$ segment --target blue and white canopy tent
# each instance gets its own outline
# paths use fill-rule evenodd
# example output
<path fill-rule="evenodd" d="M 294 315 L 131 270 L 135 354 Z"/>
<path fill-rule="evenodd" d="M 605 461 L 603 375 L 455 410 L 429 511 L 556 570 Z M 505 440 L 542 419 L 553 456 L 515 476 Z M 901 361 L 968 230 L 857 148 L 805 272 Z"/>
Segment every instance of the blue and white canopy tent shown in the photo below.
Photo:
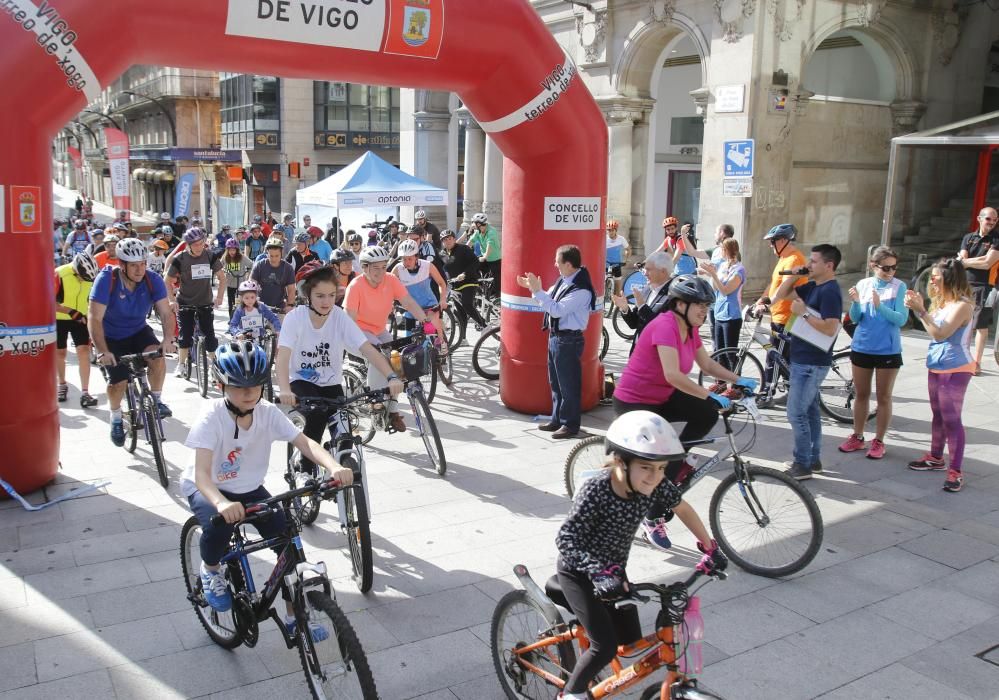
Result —
<path fill-rule="evenodd" d="M 297 219 L 310 214 L 314 223 L 326 227 L 335 215 L 344 231 L 350 228 L 360 229 L 362 223 L 392 215 L 398 217 L 398 207 L 448 206 L 448 191 L 420 180 L 400 170 L 370 151 L 333 175 L 311 186 L 298 190 L 296 197 Z M 344 210 L 345 221 L 340 215 L 340 210 Z"/>

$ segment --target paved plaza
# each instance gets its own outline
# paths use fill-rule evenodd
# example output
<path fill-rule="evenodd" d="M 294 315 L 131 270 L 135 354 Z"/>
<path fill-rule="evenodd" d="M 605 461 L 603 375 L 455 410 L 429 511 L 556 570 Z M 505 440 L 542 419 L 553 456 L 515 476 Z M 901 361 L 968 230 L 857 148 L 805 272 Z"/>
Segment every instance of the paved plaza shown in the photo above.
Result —
<path fill-rule="evenodd" d="M 885 698 L 904 700 L 999 699 L 999 481 L 995 399 L 999 392 L 999 370 L 988 355 L 983 376 L 972 380 L 964 413 L 968 434 L 965 489 L 956 495 L 941 491 L 942 473 L 913 473 L 904 466 L 928 447 L 930 413 L 926 394 L 925 335 L 907 332 L 886 459 L 879 462 L 835 450 L 850 429 L 825 422 L 825 474 L 805 483 L 818 499 L 825 522 L 825 542 L 812 566 L 785 581 L 759 578 L 732 567 L 730 579 L 703 588 L 706 629 L 705 685 L 730 700 Z M 160 489 L 147 445 L 131 455 L 109 443 L 107 401 L 87 412 L 79 409 L 76 368 L 67 371 L 74 388 L 62 411 L 62 469 L 48 497 L 96 480 L 111 480 L 101 491 L 31 514 L 10 501 L 0 502 L 0 699 L 235 698 L 309 697 L 296 651 L 285 649 L 274 626 L 265 622 L 258 646 L 227 652 L 215 646 L 200 626 L 185 596 L 178 553 L 180 526 L 190 515 L 176 485 L 192 454 L 181 445 L 202 404 L 193 384 L 168 377 L 164 398 L 175 414 L 167 423 L 170 490 Z M 554 571 L 556 532 L 569 506 L 562 480 L 563 461 L 574 441 L 552 442 L 529 417 L 510 412 L 499 403 L 496 384 L 473 375 L 467 346 L 455 353 L 457 383 L 432 403 L 449 463 L 446 479 L 435 475 L 416 436 L 378 435 L 366 452 L 376 567 L 373 591 L 361 596 L 350 579 L 350 563 L 330 504 L 304 535 L 308 556 L 328 563 L 336 592 L 367 652 L 381 697 L 391 700 L 493 700 L 502 697 L 488 650 L 489 623 L 496 601 L 513 586 L 512 566 L 524 562 L 541 582 Z M 688 533 L 679 524 L 670 531 L 677 543 L 669 554 L 635 546 L 629 570 L 631 580 L 669 581 L 686 575 L 699 556 Z M 778 468 L 789 455 L 791 436 L 782 411 L 773 410 L 761 427 L 751 461 Z M 722 468 L 694 487 L 689 497 L 705 519 L 708 501 Z M 268 488 L 281 492 L 284 445 L 274 445 Z M 584 417 L 585 429 L 602 434 L 612 416 L 605 406 Z M 607 368 L 617 373 L 627 358 L 626 344 L 614 335 Z M 104 388 L 98 373 L 94 393 Z"/>

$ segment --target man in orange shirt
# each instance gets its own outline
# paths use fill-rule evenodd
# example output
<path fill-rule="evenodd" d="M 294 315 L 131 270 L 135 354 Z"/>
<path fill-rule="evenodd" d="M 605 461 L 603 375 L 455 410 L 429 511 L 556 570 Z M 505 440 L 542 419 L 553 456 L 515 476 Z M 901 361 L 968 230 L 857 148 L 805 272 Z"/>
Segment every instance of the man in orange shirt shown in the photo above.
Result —
<path fill-rule="evenodd" d="M 117 267 L 119 266 L 119 261 L 116 254 L 116 248 L 120 239 L 117 235 L 112 234 L 105 237 L 104 242 L 104 250 L 94 256 L 96 262 L 99 270 L 103 269 L 105 266 L 110 265 Z"/>
<path fill-rule="evenodd" d="M 790 317 L 792 300 L 790 296 L 790 290 L 807 282 L 807 272 L 805 256 L 793 243 L 797 235 L 797 228 L 792 224 L 780 224 L 772 228 L 765 236 L 778 260 L 772 272 L 771 283 L 766 294 L 757 301 L 754 310 L 758 314 L 765 312 L 769 305 L 771 317 L 771 342 L 776 346 L 778 333 L 783 333 Z M 772 380 L 774 371 L 773 363 L 768 353 L 763 385 L 759 393 L 763 393 Z M 790 344 L 786 343 L 784 349 L 784 358 L 789 361 Z M 786 274 L 793 271 L 800 271 L 800 274 Z"/>
<path fill-rule="evenodd" d="M 343 308 L 357 324 L 368 340 L 376 347 L 391 340 L 392 336 L 386 329 L 386 323 L 396 301 L 420 323 L 427 324 L 427 315 L 409 293 L 398 277 L 387 274 L 388 252 L 380 246 L 372 246 L 364 249 L 360 255 L 362 273 L 349 284 L 343 302 Z M 369 361 L 367 377 L 369 389 L 385 388 L 389 380 Z M 398 402 L 393 398 L 388 401 L 389 414 L 393 429 L 400 432 L 406 429 L 404 421 L 398 411 Z"/>

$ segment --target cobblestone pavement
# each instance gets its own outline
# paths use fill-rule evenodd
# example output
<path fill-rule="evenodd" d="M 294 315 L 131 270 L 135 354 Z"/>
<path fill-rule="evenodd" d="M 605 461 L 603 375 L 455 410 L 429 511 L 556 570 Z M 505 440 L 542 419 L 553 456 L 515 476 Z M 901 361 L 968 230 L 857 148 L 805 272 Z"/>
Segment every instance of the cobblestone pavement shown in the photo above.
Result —
<path fill-rule="evenodd" d="M 879 463 L 835 450 L 850 430 L 825 422 L 825 474 L 807 483 L 822 508 L 826 539 L 813 565 L 784 581 L 760 578 L 739 571 L 702 589 L 707 630 L 705 684 L 726 698 L 899 698 L 998 698 L 999 694 L 999 476 L 996 470 L 995 396 L 999 393 L 999 371 L 988 357 L 985 375 L 972 381 L 964 413 L 968 431 L 965 490 L 955 495 L 941 491 L 942 475 L 910 472 L 904 465 L 927 449 L 929 424 L 923 338 L 911 333 L 905 340 L 906 365 L 899 378 L 887 457 Z M 202 403 L 191 384 L 169 377 L 164 397 L 176 416 L 166 421 L 171 489 L 160 489 L 145 445 L 133 456 L 109 444 L 106 402 L 86 412 L 78 408 L 78 390 L 73 388 L 62 412 L 62 470 L 47 496 L 102 478 L 112 482 L 96 493 L 32 514 L 8 501 L 0 502 L 0 698 L 251 698 L 308 696 L 297 657 L 266 624 L 257 647 L 226 652 L 210 643 L 186 600 L 178 557 L 179 529 L 190 513 L 175 487 L 191 454 L 181 444 Z M 473 376 L 467 347 L 456 352 L 457 383 L 432 403 L 450 466 L 445 480 L 433 473 L 416 435 L 377 436 L 367 453 L 376 570 L 373 592 L 360 596 L 350 579 L 343 538 L 329 507 L 303 536 L 310 559 L 328 562 L 338 599 L 360 635 L 383 699 L 488 700 L 501 697 L 489 654 L 488 628 L 495 601 L 512 586 L 512 565 L 524 562 L 540 581 L 553 572 L 554 536 L 568 506 L 562 479 L 563 461 L 573 441 L 552 442 L 530 418 L 507 410 L 498 401 L 496 385 Z M 697 559 L 692 539 L 679 525 L 672 530 L 677 544 L 668 555 L 636 546 L 629 570 L 632 579 L 671 580 L 683 576 Z M 782 411 L 769 411 L 751 455 L 755 463 L 779 467 L 789 456 L 791 437 Z M 722 468 L 688 494 L 702 516 Z M 284 446 L 274 447 L 269 488 L 280 491 Z M 611 416 L 603 407 L 585 417 L 585 428 L 600 434 Z M 624 343 L 615 337 L 607 365 L 618 371 L 628 355 Z"/>

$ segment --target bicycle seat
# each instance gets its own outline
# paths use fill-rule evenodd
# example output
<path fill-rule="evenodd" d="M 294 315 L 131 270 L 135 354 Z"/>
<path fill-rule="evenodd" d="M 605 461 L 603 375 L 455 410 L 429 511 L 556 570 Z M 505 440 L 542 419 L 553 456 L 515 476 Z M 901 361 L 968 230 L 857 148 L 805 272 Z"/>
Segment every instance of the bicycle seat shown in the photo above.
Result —
<path fill-rule="evenodd" d="M 545 594 L 558 606 L 570 610 L 572 610 L 566 598 L 556 575 L 552 575 L 546 582 L 544 586 Z"/>

